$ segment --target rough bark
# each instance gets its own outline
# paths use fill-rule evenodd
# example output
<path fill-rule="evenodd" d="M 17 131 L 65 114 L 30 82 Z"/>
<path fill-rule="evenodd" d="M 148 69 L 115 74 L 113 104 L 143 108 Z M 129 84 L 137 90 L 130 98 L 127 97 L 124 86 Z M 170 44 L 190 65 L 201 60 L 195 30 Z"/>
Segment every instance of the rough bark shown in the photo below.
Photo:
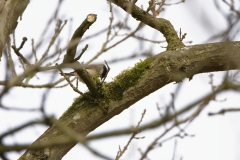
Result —
<path fill-rule="evenodd" d="M 18 18 L 22 16 L 23 13 L 30 1 L 31 0 L 7 0 L 5 3 L 5 0 L 1 0 L 0 3 L 0 61 L 2 56 L 2 51 L 5 45 L 8 43 L 9 39 L 9 35 L 14 31 L 17 26 L 18 22 Z"/>

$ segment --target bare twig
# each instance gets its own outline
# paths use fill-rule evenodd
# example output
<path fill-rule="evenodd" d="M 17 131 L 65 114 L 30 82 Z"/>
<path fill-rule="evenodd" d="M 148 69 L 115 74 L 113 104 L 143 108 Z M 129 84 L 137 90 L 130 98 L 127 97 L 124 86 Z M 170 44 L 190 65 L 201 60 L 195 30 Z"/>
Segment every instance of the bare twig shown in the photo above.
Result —
<path fill-rule="evenodd" d="M 88 46 L 88 44 L 86 44 L 86 45 L 82 50 L 82 51 L 79 55 L 79 56 L 74 59 L 74 61 L 78 61 L 86 50 L 87 50 Z"/>
<path fill-rule="evenodd" d="M 21 44 L 17 49 L 16 46 L 13 45 L 11 46 L 18 57 L 20 57 L 23 62 L 27 65 L 31 65 L 25 57 L 19 52 L 23 47 L 25 43 L 27 40 L 26 36 L 25 38 L 24 36 L 22 39 L 22 43 Z"/>
<path fill-rule="evenodd" d="M 225 0 L 221 0 L 226 4 L 227 4 L 232 11 L 235 12 L 238 17 L 240 17 L 240 11 L 236 10 L 235 7 L 234 2 L 235 1 L 231 0 L 231 3 L 230 3 Z"/>
<path fill-rule="evenodd" d="M 128 147 L 131 142 L 139 132 L 138 130 L 137 132 L 133 132 L 132 136 L 130 138 L 127 143 L 124 147 L 122 151 L 120 147 L 119 145 L 119 150 L 116 156 L 116 160 L 119 160 L 123 154 L 124 154 Z M 146 112 L 146 110 L 145 108 L 143 112 L 140 120 L 135 128 L 139 128 L 140 125 Z"/>
<path fill-rule="evenodd" d="M 67 22 L 67 21 L 66 19 L 62 25 L 62 21 L 61 20 L 57 20 L 59 21 L 57 22 L 55 32 L 51 39 L 51 41 L 50 41 L 46 50 L 45 53 L 44 53 L 39 61 L 43 61 L 46 56 L 47 56 L 50 49 L 56 40 L 62 30 L 66 24 Z"/>
<path fill-rule="evenodd" d="M 209 116 L 220 115 L 222 115 L 228 112 L 239 112 L 240 110 L 240 108 L 230 108 L 228 109 L 223 109 L 219 111 L 214 113 L 212 112 L 208 113 Z"/>
<path fill-rule="evenodd" d="M 34 44 L 34 39 L 30 40 L 32 41 L 31 46 L 32 44 L 32 52 L 35 58 L 35 64 L 38 60 L 36 53 L 36 50 Z"/>
<path fill-rule="evenodd" d="M 28 84 L 21 82 L 18 84 L 14 86 L 20 86 L 26 88 L 61 88 L 61 86 L 55 86 L 61 82 L 62 82 L 66 79 L 64 78 L 62 78 L 57 81 L 53 83 L 49 83 L 40 85 L 36 85 Z M 0 85 L 6 85 L 8 81 L 0 81 Z"/>
<path fill-rule="evenodd" d="M 36 124 L 45 124 L 49 125 L 47 122 L 49 121 L 45 119 L 44 120 L 38 121 L 31 121 L 26 123 L 14 128 L 14 129 L 9 130 L 6 132 L 1 134 L 0 137 L 0 141 L 4 138 L 10 134 L 15 134 L 16 132 L 21 130 L 29 126 Z M 1 153 L 1 148 L 0 151 Z"/>
<path fill-rule="evenodd" d="M 31 109 L 16 107 L 9 107 L 3 106 L 1 103 L 0 105 L 0 109 L 8 110 L 15 111 L 19 111 L 17 112 L 21 111 L 24 112 L 28 112 L 39 111 L 39 108 L 31 108 Z"/>
<path fill-rule="evenodd" d="M 106 44 L 110 42 L 108 41 L 106 41 L 103 45 L 100 51 L 85 64 L 89 64 L 99 57 L 101 54 L 111 49 L 112 48 L 113 48 L 124 41 L 132 36 L 140 29 L 144 26 L 144 24 L 140 22 L 138 26 L 135 30 L 130 33 L 125 37 L 112 45 L 108 47 L 105 47 L 108 45 Z"/>
<path fill-rule="evenodd" d="M 174 147 L 172 160 L 175 160 L 176 154 L 177 144 L 177 140 L 175 138 Z"/>
<path fill-rule="evenodd" d="M 59 70 L 62 76 L 63 74 L 64 77 L 72 88 L 73 90 L 83 96 L 86 96 L 84 94 L 75 87 L 73 85 L 71 82 L 61 69 L 59 69 Z"/>

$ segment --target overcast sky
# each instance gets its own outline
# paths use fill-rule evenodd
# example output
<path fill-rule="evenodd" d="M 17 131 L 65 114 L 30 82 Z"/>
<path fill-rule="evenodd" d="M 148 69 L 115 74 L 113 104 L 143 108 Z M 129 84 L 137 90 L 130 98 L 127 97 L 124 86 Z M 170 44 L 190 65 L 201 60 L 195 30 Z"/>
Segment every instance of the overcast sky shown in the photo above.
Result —
<path fill-rule="evenodd" d="M 183 139 L 177 139 L 177 152 L 176 159 L 191 160 L 236 160 L 240 159 L 240 140 L 239 113 L 228 113 L 222 116 L 216 116 L 210 117 L 206 114 L 210 112 L 216 112 L 223 108 L 232 107 L 239 107 L 240 98 L 240 94 L 232 91 L 216 96 L 216 99 L 222 102 L 211 102 L 196 120 L 187 127 L 185 131 L 190 135 L 194 135 L 194 137 L 186 137 Z M 210 35 L 218 33 L 228 26 L 224 19 L 214 6 L 212 0 L 187 0 L 186 3 L 167 7 L 160 17 L 170 20 L 177 32 L 181 28 L 183 32 L 187 32 L 187 36 L 184 42 L 193 41 L 193 44 L 200 44 L 204 43 L 209 39 Z M 160 118 L 157 111 L 156 102 L 161 108 L 169 105 L 171 98 L 170 94 L 175 92 L 177 84 L 172 83 L 167 85 L 136 103 L 95 130 L 90 134 L 135 126 L 139 120 L 144 109 L 148 110 L 147 111 L 142 123 L 144 124 Z M 60 36 L 62 40 L 61 47 L 65 47 L 74 30 L 78 27 L 88 14 L 93 13 L 97 14 L 97 20 L 89 29 L 84 36 L 90 35 L 108 27 L 110 14 L 108 5 L 105 0 L 92 1 L 94 0 L 82 1 L 73 0 L 69 1 L 64 1 L 60 10 L 59 19 L 69 21 Z M 27 37 L 28 40 L 22 51 L 23 55 L 28 55 L 31 51 L 31 40 L 33 37 L 36 43 L 42 38 L 43 33 L 43 29 L 56 8 L 57 0 L 32 0 L 23 15 L 23 20 L 19 22 L 16 31 L 16 39 L 18 46 L 21 42 L 22 37 Z M 211 91 L 209 73 L 194 76 L 192 80 L 184 79 L 182 83 L 182 89 L 178 95 L 175 104 L 176 108 L 179 109 L 197 100 Z M 167 44 L 152 44 L 144 41 L 141 47 L 135 39 L 129 39 L 124 43 L 109 51 L 95 61 L 95 63 L 101 63 L 105 60 L 109 61 L 136 53 L 141 53 L 144 51 L 151 51 L 155 54 L 162 52 Z M 7 106 L 12 107 L 35 108 L 40 107 L 41 99 L 45 89 L 28 89 L 15 87 L 4 97 L 2 102 Z M 79 95 L 69 87 L 57 89 L 51 89 L 45 107 L 48 115 L 53 115 L 59 118 L 64 111 L 71 105 L 73 100 Z M 39 113 L 20 112 L 13 112 L 1 110 L 0 133 L 8 130 L 30 120 L 42 118 Z M 125 154 L 122 159 L 139 159 L 140 155 L 138 148 L 144 151 L 151 142 L 164 131 L 164 127 L 142 132 L 137 137 L 145 137 L 144 139 L 134 140 Z M 90 143 L 92 147 L 113 158 L 116 156 L 119 145 L 122 147 L 126 144 L 130 136 L 128 135 L 94 141 Z M 28 128 L 11 136 L 3 141 L 7 144 L 12 144 L 31 143 L 43 133 L 47 128 L 43 126 L 36 125 Z M 159 147 L 149 153 L 148 158 L 154 160 L 168 160 L 172 159 L 175 140 L 169 140 Z M 78 47 L 79 53 L 86 44 L 89 44 L 89 48 L 80 61 L 87 61 L 101 49 L 101 44 L 106 40 L 106 33 L 88 41 L 81 43 Z M 99 158 L 93 155 L 87 150 L 80 145 L 76 145 L 62 160 L 99 160 Z M 123 70 L 133 66 L 137 62 L 146 57 L 140 57 L 115 64 L 110 64 L 111 70 L 106 80 L 109 82 Z M 164 40 L 163 36 L 146 25 L 137 35 L 151 39 L 160 40 Z M 49 81 L 52 72 L 46 73 L 39 73 L 37 78 L 33 78 L 29 83 L 36 84 L 41 84 Z M 49 41 L 49 38 L 53 35 L 55 26 L 51 25 L 44 38 L 45 44 L 38 52 L 39 58 L 45 50 Z M 124 19 L 126 13 L 114 6 L 115 14 L 114 24 Z M 213 73 L 214 77 L 214 85 L 221 84 L 224 72 Z M 2 60 L 0 63 L 0 80 L 4 80 L 5 71 L 4 70 L 5 64 Z M 137 26 L 138 22 L 129 16 L 129 24 L 132 30 Z M 9 154 L 9 159 L 17 159 L 22 153 L 15 153 Z M 162 139 L 163 140 L 177 133 L 177 130 L 173 130 Z M 147 2 L 139 0 L 136 5 L 146 7 Z M 79 88 L 83 91 L 87 90 L 86 86 L 82 84 Z M 196 7 L 192 7 L 190 3 L 195 3 Z M 15 61 L 17 61 L 17 57 L 12 53 Z M 21 68 L 17 68 L 17 72 L 21 73 Z"/>

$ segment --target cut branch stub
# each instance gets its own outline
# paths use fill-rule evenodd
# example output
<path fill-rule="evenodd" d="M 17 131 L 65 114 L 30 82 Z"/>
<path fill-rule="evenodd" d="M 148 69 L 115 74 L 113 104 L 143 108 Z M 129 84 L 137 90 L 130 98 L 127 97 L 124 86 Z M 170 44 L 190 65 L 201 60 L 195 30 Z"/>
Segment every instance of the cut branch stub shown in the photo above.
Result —
<path fill-rule="evenodd" d="M 81 39 L 84 34 L 89 27 L 96 21 L 97 17 L 97 15 L 95 14 L 89 14 L 79 27 L 77 28 L 72 37 L 69 43 L 68 47 L 67 52 L 64 57 L 63 64 L 71 64 L 76 63 L 74 64 L 80 67 L 78 69 L 78 67 L 74 69 L 79 75 L 84 82 L 87 86 L 89 90 L 92 94 L 95 97 L 97 94 L 97 88 L 96 84 L 92 78 L 87 72 L 81 65 L 78 61 L 74 60 L 74 58 L 76 54 L 77 46 Z"/>
<path fill-rule="evenodd" d="M 97 15 L 95 14 L 89 14 L 79 27 L 76 29 L 69 43 L 66 55 L 64 57 L 63 63 L 71 63 L 74 61 L 75 53 L 76 55 L 77 46 L 80 41 L 82 37 L 86 31 L 96 20 L 97 19 Z"/>

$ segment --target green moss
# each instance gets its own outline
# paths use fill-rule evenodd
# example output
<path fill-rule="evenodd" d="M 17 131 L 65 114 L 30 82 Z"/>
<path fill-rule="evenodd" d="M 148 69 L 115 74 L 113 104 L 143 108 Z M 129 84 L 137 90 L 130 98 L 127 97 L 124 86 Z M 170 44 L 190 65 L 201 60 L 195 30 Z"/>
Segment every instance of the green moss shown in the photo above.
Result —
<path fill-rule="evenodd" d="M 148 67 L 150 60 L 150 58 L 146 59 L 146 60 L 138 62 L 133 68 L 122 71 L 119 75 L 115 77 L 113 82 L 108 83 L 104 83 L 101 87 L 101 83 L 98 78 L 94 78 L 94 79 L 96 83 L 98 87 L 99 85 L 99 95 L 97 98 L 93 98 L 93 99 L 80 96 L 75 99 L 73 103 L 63 115 L 66 113 L 73 112 L 77 110 L 82 107 L 87 106 L 86 111 L 86 116 L 90 114 L 94 111 L 99 107 L 103 107 L 101 108 L 106 111 L 109 105 L 110 99 L 117 100 L 121 99 L 123 95 L 124 91 L 125 91 L 129 88 L 137 84 L 139 80 L 144 74 L 144 72 Z M 84 94 L 89 96 L 91 96 L 89 92 L 88 92 Z"/>
<path fill-rule="evenodd" d="M 122 98 L 124 91 L 125 91 L 129 88 L 137 84 L 142 75 L 144 75 L 144 71 L 148 68 L 149 60 L 150 59 L 146 59 L 146 60 L 138 62 L 133 68 L 122 71 L 119 75 L 115 77 L 113 82 L 109 85 L 107 93 L 110 98 L 116 100 L 118 100 Z"/>
<path fill-rule="evenodd" d="M 80 96 L 76 98 L 75 99 L 73 103 L 65 112 L 61 117 L 64 117 L 65 114 L 69 114 L 74 112 L 78 110 L 79 110 L 79 108 L 85 109 L 84 110 L 84 115 L 87 116 L 93 112 L 98 108 L 99 104 L 99 102 L 98 104 L 95 98 L 95 100 L 91 99 L 88 99 L 84 97 Z"/>

